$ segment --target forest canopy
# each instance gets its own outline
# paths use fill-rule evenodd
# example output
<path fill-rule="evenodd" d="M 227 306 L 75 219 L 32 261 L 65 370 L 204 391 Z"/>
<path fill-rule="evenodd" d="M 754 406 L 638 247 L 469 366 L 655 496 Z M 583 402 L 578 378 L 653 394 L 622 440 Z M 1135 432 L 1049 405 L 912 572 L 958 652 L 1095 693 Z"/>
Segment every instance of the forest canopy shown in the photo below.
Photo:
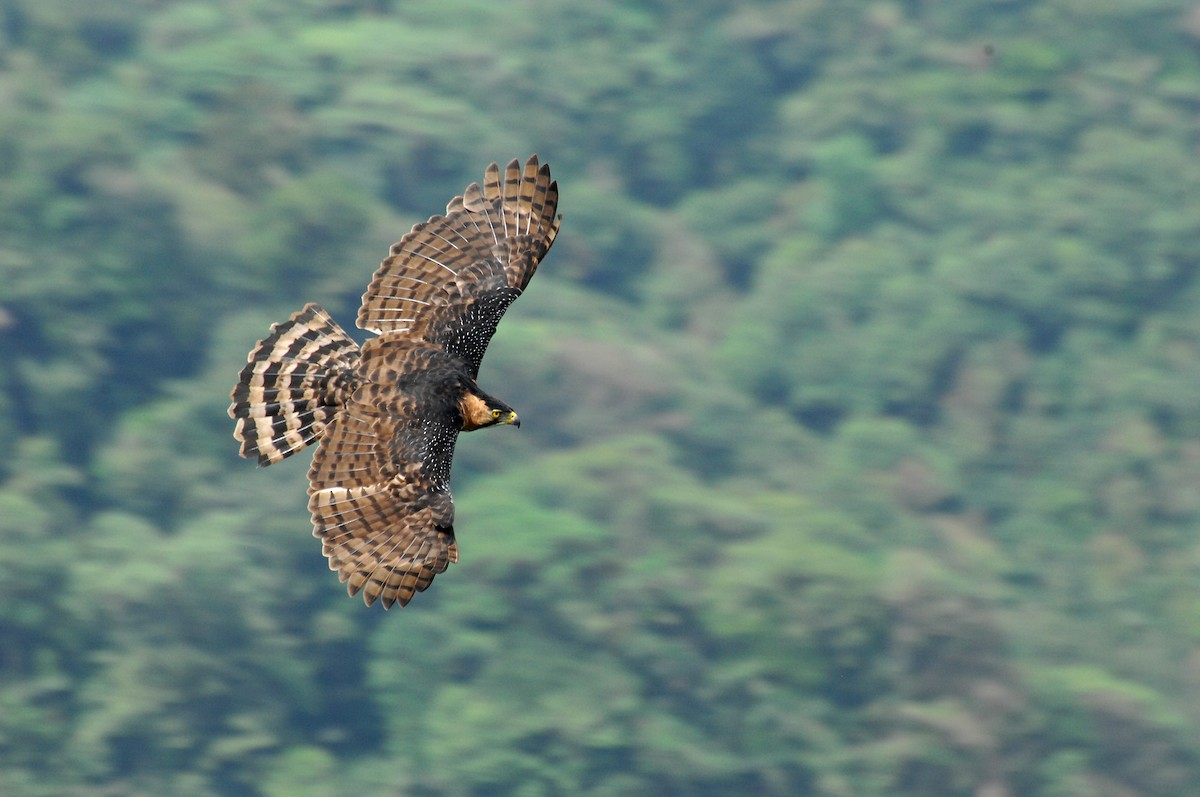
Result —
<path fill-rule="evenodd" d="M 339 795 L 818 795 L 822 797 L 1175 797 L 1200 791 L 1200 134 L 1200 6 L 1180 0 L 601 2 L 442 0 L 0 0 L 0 551 L 0 793 L 14 797 L 107 794 L 260 797 Z M 403 611 L 366 610 L 329 573 L 305 511 L 305 454 L 262 471 L 237 458 L 227 395 L 253 341 L 310 300 L 350 327 L 364 286 L 390 244 L 482 174 L 485 164 L 535 153 L 555 168 L 565 220 L 553 251 L 499 328 L 479 381 L 518 410 L 524 426 L 461 439 L 454 470 L 461 561 Z"/>

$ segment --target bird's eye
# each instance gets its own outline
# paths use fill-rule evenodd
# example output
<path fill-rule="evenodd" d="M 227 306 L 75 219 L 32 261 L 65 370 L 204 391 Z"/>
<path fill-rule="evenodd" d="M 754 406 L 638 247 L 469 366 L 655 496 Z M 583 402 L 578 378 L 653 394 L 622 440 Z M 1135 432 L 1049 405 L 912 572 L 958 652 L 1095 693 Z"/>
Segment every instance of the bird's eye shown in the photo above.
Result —
<path fill-rule="evenodd" d="M 502 415 L 501 410 L 497 409 L 493 409 L 491 412 L 492 417 L 496 419 L 497 419 Z"/>

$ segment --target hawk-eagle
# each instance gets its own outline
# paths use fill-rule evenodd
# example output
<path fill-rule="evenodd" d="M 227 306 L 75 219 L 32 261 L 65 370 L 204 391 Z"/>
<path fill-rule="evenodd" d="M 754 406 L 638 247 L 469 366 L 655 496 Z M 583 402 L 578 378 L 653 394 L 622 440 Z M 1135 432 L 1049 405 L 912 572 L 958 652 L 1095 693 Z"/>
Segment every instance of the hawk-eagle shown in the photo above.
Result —
<path fill-rule="evenodd" d="M 445 213 L 418 224 L 393 247 L 363 295 L 356 325 L 377 335 L 359 347 L 320 306 L 311 303 L 271 331 L 250 353 L 233 392 L 228 414 L 235 420 L 241 455 L 268 466 L 320 441 L 308 474 L 309 511 L 326 558 L 353 595 L 361 591 L 366 604 L 405 605 L 458 559 L 449 482 L 453 452 L 458 433 L 501 424 L 520 425 L 515 410 L 480 389 L 476 379 L 482 357 L 503 313 L 525 288 L 559 232 L 557 184 L 534 155 L 522 166 L 514 159 L 503 171 L 494 163 L 487 168 L 482 185 L 475 183 L 450 202 Z"/>

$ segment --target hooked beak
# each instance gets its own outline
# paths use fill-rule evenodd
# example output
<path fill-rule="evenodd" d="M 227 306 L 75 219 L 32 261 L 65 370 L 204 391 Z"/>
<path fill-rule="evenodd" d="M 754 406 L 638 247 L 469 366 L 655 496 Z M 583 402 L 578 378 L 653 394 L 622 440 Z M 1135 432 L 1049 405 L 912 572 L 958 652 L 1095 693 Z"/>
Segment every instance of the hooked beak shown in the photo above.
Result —
<path fill-rule="evenodd" d="M 504 423 L 512 425 L 520 429 L 520 421 L 515 411 L 510 411 L 507 417 L 505 418 Z"/>

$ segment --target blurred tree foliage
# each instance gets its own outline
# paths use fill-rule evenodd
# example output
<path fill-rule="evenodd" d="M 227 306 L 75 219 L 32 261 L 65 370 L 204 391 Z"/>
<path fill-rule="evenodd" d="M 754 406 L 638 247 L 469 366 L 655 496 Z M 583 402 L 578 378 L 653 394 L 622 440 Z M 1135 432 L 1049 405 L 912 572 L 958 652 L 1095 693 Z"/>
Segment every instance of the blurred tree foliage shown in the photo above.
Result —
<path fill-rule="evenodd" d="M 6 795 L 526 795 L 820 795 L 824 797 L 1174 797 L 1200 790 L 1200 244 L 1200 6 L 1180 0 L 815 1 L 429 0 L 0 0 L 0 617 L 0 792 Z M 482 381 L 521 410 L 526 429 L 463 438 L 456 470 L 463 561 L 407 610 L 384 616 L 344 597 L 307 532 L 303 457 L 257 473 L 235 458 L 225 397 L 252 341 L 306 300 L 319 300 L 348 323 L 375 263 L 409 224 L 436 211 L 488 162 L 537 151 L 555 166 L 567 221 L 553 255 L 494 341 Z"/>

